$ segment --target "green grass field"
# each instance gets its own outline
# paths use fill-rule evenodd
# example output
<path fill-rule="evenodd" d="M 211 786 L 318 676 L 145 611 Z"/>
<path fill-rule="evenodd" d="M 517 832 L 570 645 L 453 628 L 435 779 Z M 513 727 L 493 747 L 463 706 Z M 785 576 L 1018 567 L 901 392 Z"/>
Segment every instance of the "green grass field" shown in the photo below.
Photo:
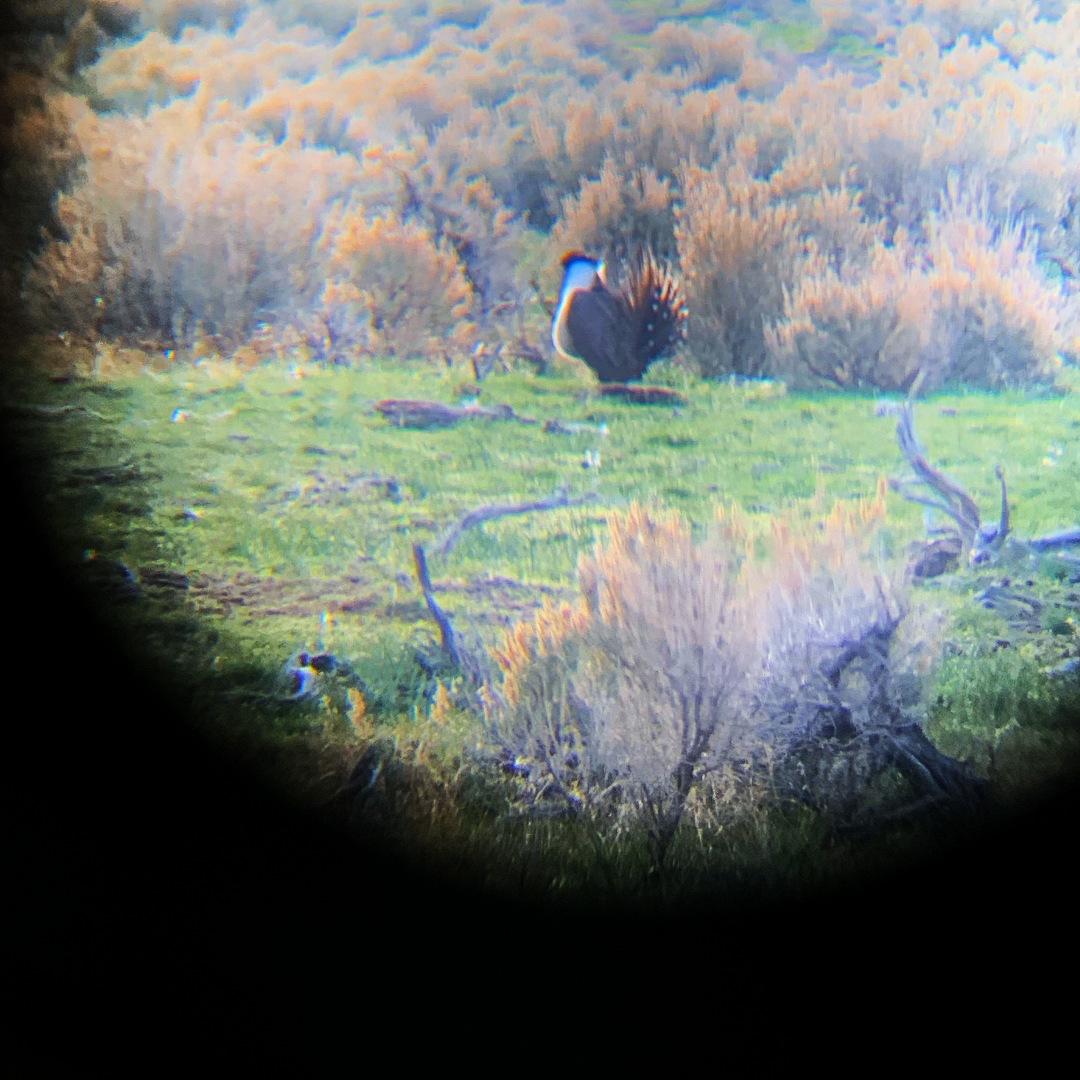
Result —
<path fill-rule="evenodd" d="M 545 597 L 573 599 L 577 556 L 604 536 L 607 511 L 636 501 L 680 511 L 702 536 L 717 504 L 736 504 L 751 515 L 827 513 L 834 501 L 872 497 L 879 477 L 906 475 L 889 420 L 871 395 L 793 395 L 773 383 L 704 384 L 668 367 L 656 375 L 687 395 L 686 407 L 646 407 L 600 398 L 585 378 L 495 374 L 480 384 L 480 405 L 506 404 L 532 422 L 474 419 L 445 430 L 419 431 L 390 426 L 372 406 L 382 398 L 416 398 L 456 404 L 471 393 L 465 371 L 380 367 L 358 370 L 272 365 L 245 371 L 206 363 L 108 381 L 52 383 L 28 370 L 8 388 L 9 403 L 77 407 L 60 415 L 17 415 L 10 427 L 27 460 L 62 562 L 92 574 L 121 562 L 142 585 L 143 601 L 115 606 L 115 620 L 138 646 L 192 685 L 201 717 L 235 750 L 315 802 L 333 793 L 363 749 L 337 683 L 301 702 L 284 701 L 283 668 L 298 651 L 331 652 L 362 679 L 370 732 L 403 749 L 422 746 L 452 772 L 464 745 L 481 741 L 479 726 L 462 712 L 434 727 L 428 718 L 432 685 L 412 657 L 436 636 L 415 580 L 411 544 L 432 545 L 458 516 L 483 504 L 547 497 L 559 489 L 595 499 L 587 505 L 503 518 L 466 531 L 448 555 L 428 557 L 437 596 L 461 633 L 489 644 L 515 619 L 529 616 Z M 1038 565 L 957 572 L 914 587 L 913 606 L 939 612 L 945 627 L 926 729 L 946 752 L 973 759 L 1007 786 L 1031 785 L 1060 769 L 1076 748 L 1075 701 L 1045 670 L 1080 651 L 1080 604 L 1066 567 L 1047 557 Z M 990 520 L 996 519 L 995 462 L 1006 469 L 1016 535 L 1029 536 L 1075 524 L 1080 516 L 1080 415 L 1075 394 L 1043 397 L 954 392 L 917 403 L 915 427 L 931 462 L 969 490 Z M 454 822 L 455 836 L 509 861 L 525 844 L 547 852 L 520 881 L 492 875 L 490 885 L 586 893 L 645 865 L 632 844 L 599 860 L 593 842 L 552 823 L 500 823 L 479 780 L 471 803 Z M 671 864 L 705 866 L 692 880 L 702 887 L 739 853 L 777 865 L 794 858 L 802 878 L 827 872 L 819 827 L 802 812 L 779 826 L 755 819 L 719 837 L 686 837 Z M 1024 577 L 1044 605 L 1036 622 L 979 606 L 974 594 L 1008 573 Z M 923 509 L 890 494 L 885 552 L 898 559 L 924 531 Z M 584 425 L 571 436 L 543 431 L 548 419 Z"/>

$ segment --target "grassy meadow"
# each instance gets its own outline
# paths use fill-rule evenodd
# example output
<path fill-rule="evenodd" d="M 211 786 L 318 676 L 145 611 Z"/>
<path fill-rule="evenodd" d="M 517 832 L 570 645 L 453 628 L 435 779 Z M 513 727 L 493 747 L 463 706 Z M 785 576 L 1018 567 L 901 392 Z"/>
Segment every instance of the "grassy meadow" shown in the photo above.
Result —
<path fill-rule="evenodd" d="M 835 503 L 873 497 L 880 476 L 905 476 L 890 417 L 878 416 L 874 395 L 796 394 L 771 381 L 706 382 L 667 367 L 656 373 L 687 395 L 686 407 L 640 406 L 600 397 L 584 376 L 494 373 L 478 385 L 459 370 L 384 364 L 359 371 L 296 361 L 249 368 L 204 361 L 155 372 L 109 373 L 59 384 L 25 371 L 8 400 L 53 410 L 13 416 L 13 424 L 56 538 L 58 562 L 82 575 L 129 643 L 189 687 L 199 721 L 214 738 L 307 804 L 326 805 L 365 751 L 375 744 L 409 766 L 412 787 L 430 786 L 444 813 L 418 826 L 407 811 L 394 827 L 424 851 L 430 843 L 450 872 L 467 876 L 483 863 L 488 883 L 508 891 L 601 898 L 632 890 L 648 861 L 631 840 L 602 854 L 576 824 L 514 817 L 502 782 L 466 767 L 488 741 L 480 720 L 438 698 L 440 683 L 416 656 L 436 657 L 437 632 L 416 582 L 411 544 L 425 545 L 436 597 L 466 642 L 490 647 L 515 620 L 528 619 L 544 600 L 574 600 L 577 557 L 605 537 L 607 513 L 636 502 L 678 510 L 703 537 L 717 505 L 735 505 L 757 521 L 772 515 L 823 517 Z M 1037 564 L 961 570 L 912 587 L 909 610 L 929 627 L 925 728 L 946 752 L 972 760 L 1007 799 L 1066 769 L 1076 746 L 1075 697 L 1045 670 L 1080 652 L 1077 587 L 1051 556 Z M 1028 537 L 1075 522 L 1080 480 L 1074 397 L 957 392 L 918 401 L 915 426 L 932 462 L 971 492 L 991 520 L 996 503 L 995 462 L 1006 468 L 1015 532 Z M 826 880 L 860 845 L 835 848 L 809 810 L 739 816 L 713 835 L 687 826 L 669 864 L 674 888 L 735 888 L 748 865 L 775 875 L 774 888 Z M 373 405 L 389 397 L 511 405 L 517 420 L 470 419 L 444 430 L 414 431 L 387 423 Z M 436 541 L 456 518 L 484 504 L 545 498 L 561 488 L 593 502 L 499 519 L 466 530 L 447 555 L 432 554 Z M 1036 624 L 981 606 L 975 595 L 1010 574 L 1023 576 L 1044 604 Z M 895 563 L 925 531 L 922 508 L 890 494 L 880 556 Z M 297 698 L 286 671 L 299 653 L 331 653 L 340 665 Z M 539 854 L 520 879 L 503 878 L 523 847 Z M 894 839 L 864 851 L 859 864 L 896 855 Z M 547 419 L 583 427 L 569 435 L 543 431 Z"/>

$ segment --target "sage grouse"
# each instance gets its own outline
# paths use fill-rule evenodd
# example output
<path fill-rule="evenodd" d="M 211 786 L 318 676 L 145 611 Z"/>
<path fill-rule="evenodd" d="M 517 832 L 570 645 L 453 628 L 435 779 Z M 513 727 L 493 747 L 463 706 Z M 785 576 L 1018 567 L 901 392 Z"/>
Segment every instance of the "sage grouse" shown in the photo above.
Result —
<path fill-rule="evenodd" d="M 627 269 L 625 287 L 617 291 L 608 285 L 605 262 L 592 259 L 580 251 L 570 251 L 561 258 L 564 276 L 552 328 L 552 341 L 557 352 L 564 357 L 581 360 L 592 369 L 603 383 L 623 383 L 641 378 L 648 366 L 676 345 L 684 336 L 687 313 L 670 272 L 660 266 L 650 252 L 640 251 Z"/>

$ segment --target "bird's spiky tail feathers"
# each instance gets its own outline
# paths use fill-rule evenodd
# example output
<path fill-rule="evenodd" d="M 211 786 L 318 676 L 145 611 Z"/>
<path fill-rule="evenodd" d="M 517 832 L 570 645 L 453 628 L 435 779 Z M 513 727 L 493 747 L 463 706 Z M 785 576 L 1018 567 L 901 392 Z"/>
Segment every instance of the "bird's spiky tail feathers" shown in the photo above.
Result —
<path fill-rule="evenodd" d="M 679 285 L 668 266 L 659 262 L 650 249 L 639 247 L 626 270 L 625 292 L 634 326 L 634 357 L 641 373 L 651 363 L 675 347 L 685 336 L 686 306 L 679 294 Z"/>

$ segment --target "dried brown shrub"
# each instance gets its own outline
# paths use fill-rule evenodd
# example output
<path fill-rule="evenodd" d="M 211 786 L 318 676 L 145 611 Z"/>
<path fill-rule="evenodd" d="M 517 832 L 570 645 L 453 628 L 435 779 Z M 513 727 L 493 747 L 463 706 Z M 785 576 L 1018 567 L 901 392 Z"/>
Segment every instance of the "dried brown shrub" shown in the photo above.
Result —
<path fill-rule="evenodd" d="M 240 338 L 266 318 L 301 324 L 317 316 L 342 205 L 363 205 L 368 217 L 392 215 L 452 247 L 476 295 L 480 319 L 524 302 L 515 252 L 525 226 L 549 234 L 547 293 L 555 287 L 560 250 L 580 245 L 610 256 L 643 240 L 667 260 L 678 254 L 690 289 L 692 346 L 704 373 L 767 371 L 765 327 L 784 318 L 783 287 L 795 292 L 804 259 L 826 255 L 842 289 L 855 289 L 876 248 L 902 227 L 930 266 L 928 222 L 952 173 L 983 180 L 989 221 L 999 228 L 1023 219 L 1042 270 L 1055 265 L 1065 295 L 1080 261 L 1080 155 L 1075 137 L 1080 16 L 1076 7 L 949 3 L 906 9 L 823 0 L 815 5 L 829 35 L 877 33 L 885 51 L 876 77 L 764 53 L 745 30 L 707 17 L 690 24 L 587 0 L 555 7 L 515 2 L 369 4 L 175 0 L 136 5 L 125 0 L 92 11 L 143 33 L 102 46 L 101 35 L 71 34 L 82 62 L 101 56 L 79 72 L 102 115 L 27 118 L 18 146 L 30 147 L 44 122 L 46 144 L 72 118 L 73 150 L 55 171 L 42 162 L 28 167 L 73 199 L 55 212 L 72 222 L 79 239 L 69 244 L 56 228 L 28 282 L 27 301 L 42 320 L 86 320 L 85 291 L 107 301 L 102 333 L 123 333 L 147 326 L 188 336 L 196 324 Z M 1075 289 L 1061 324 L 1080 325 Z M 85 179 L 75 188 L 69 165 L 82 153 Z M 70 7 L 71 28 L 87 7 Z"/>
<path fill-rule="evenodd" d="M 994 389 L 1052 382 L 1060 365 L 1056 354 L 1065 344 L 1062 330 L 1066 309 L 1058 290 L 1050 286 L 1036 264 L 1034 244 L 1017 223 L 996 226 L 989 217 L 985 202 L 951 182 L 941 211 L 932 215 L 929 223 L 927 284 L 931 295 L 929 341 L 922 357 L 930 386 L 949 379 Z"/>
<path fill-rule="evenodd" d="M 687 347 L 700 373 L 706 378 L 732 372 L 755 376 L 767 372 L 765 326 L 783 312 L 784 289 L 792 286 L 804 260 L 804 245 L 799 233 L 797 208 L 790 202 L 773 202 L 766 182 L 752 179 L 741 164 L 734 165 L 723 178 L 714 171 L 689 166 L 682 175 L 682 204 L 677 211 L 676 239 L 689 312 Z"/>
<path fill-rule="evenodd" d="M 898 233 L 893 245 L 885 246 L 879 240 L 870 251 L 867 268 L 854 271 L 846 261 L 837 268 L 821 255 L 811 259 L 795 287 L 785 295 L 783 320 L 766 328 L 770 371 L 798 389 L 829 385 L 845 388 L 874 386 L 891 390 L 906 389 L 915 377 L 927 337 L 925 316 L 930 296 L 926 280 L 912 265 L 914 254 L 902 233 Z"/>
<path fill-rule="evenodd" d="M 906 389 L 921 370 L 923 388 L 934 388 L 949 380 L 992 388 L 1053 381 L 1058 365 L 1055 354 L 1066 347 L 1067 303 L 1036 266 L 1033 242 L 1016 223 L 1003 227 L 993 224 L 984 200 L 963 191 L 953 178 L 942 209 L 929 217 L 927 242 L 917 247 L 900 228 L 888 246 L 876 239 L 866 266 L 845 256 L 836 264 L 818 255 L 808 261 L 803 275 L 785 297 L 784 319 L 765 330 L 772 372 L 799 386 L 830 384 L 841 387 L 873 386 L 890 390 Z"/>
<path fill-rule="evenodd" d="M 584 95 L 579 99 L 568 98 L 561 94 L 542 103 L 535 93 L 531 98 L 532 108 L 529 120 L 530 133 L 537 153 L 543 162 L 553 194 L 573 190 L 580 178 L 598 174 L 612 145 L 618 119 L 611 107 L 601 103 L 595 95 Z"/>
<path fill-rule="evenodd" d="M 83 160 L 81 181 L 70 196 L 62 193 L 57 197 L 56 212 L 65 234 L 48 240 L 33 261 L 25 278 L 24 296 L 30 316 L 56 329 L 81 333 L 97 331 L 107 320 L 132 328 L 167 327 L 171 314 L 171 276 L 165 267 L 165 217 L 159 192 L 154 191 L 148 175 L 148 147 L 145 138 L 125 139 L 129 126 L 144 136 L 146 127 L 117 118 L 99 118 L 73 97 L 63 100 Z"/>
<path fill-rule="evenodd" d="M 824 669 L 821 658 L 896 606 L 891 585 L 867 557 L 884 514 L 884 484 L 875 497 L 852 508 L 839 506 L 820 524 L 776 520 L 767 539 L 771 557 L 761 562 L 753 554 L 759 538 L 737 511 L 718 512 L 715 533 L 704 543 L 694 544 L 688 526 L 676 515 L 652 515 L 637 506 L 609 521 L 609 540 L 579 562 L 580 603 L 542 609 L 533 620 L 513 627 L 493 655 L 503 679 L 485 695 L 486 718 L 495 737 L 508 751 L 530 805 L 561 807 L 645 821 L 661 859 L 693 789 L 730 782 L 731 770 L 783 754 L 805 719 L 802 697 L 812 702 Z"/>
<path fill-rule="evenodd" d="M 44 76 L 36 71 L 15 70 L 6 72 L 0 82 L 0 99 L 6 104 L 0 130 L 0 157 L 4 161 L 0 173 L 0 195 L 5 211 L 0 220 L 0 301 L 7 311 L 15 307 L 20 287 L 19 272 L 22 263 L 33 251 L 63 228 L 62 216 L 54 202 L 54 193 L 68 184 L 78 165 L 78 147 L 71 135 L 68 115 Z"/>
<path fill-rule="evenodd" d="M 100 296 L 106 289 L 106 266 L 101 231 L 86 200 L 60 194 L 55 205 L 55 214 L 66 234 L 65 241 L 50 240 L 34 262 L 25 279 L 24 295 L 27 314 L 37 324 L 88 335 L 100 323 L 104 301 Z"/>
<path fill-rule="evenodd" d="M 211 333 L 241 338 L 265 311 L 312 309 L 326 278 L 315 247 L 327 212 L 362 172 L 356 159 L 313 147 L 293 146 L 294 153 L 276 152 L 229 121 L 214 117 L 215 106 L 201 91 L 141 120 L 115 115 L 97 116 L 70 98 L 73 131 L 83 154 L 82 179 L 70 197 L 62 196 L 57 209 L 73 223 L 68 237 L 50 240 L 26 275 L 26 301 L 32 313 L 61 319 L 60 329 L 85 330 L 85 291 L 102 300 L 95 321 L 109 334 L 148 330 L 186 341 L 200 323 Z"/>
<path fill-rule="evenodd" d="M 322 296 L 323 317 L 336 343 L 353 344 L 366 352 L 408 358 L 436 354 L 448 347 L 464 345 L 474 328 L 466 320 L 473 307 L 474 294 L 455 252 L 445 239 L 436 242 L 427 230 L 416 224 L 401 222 L 393 213 L 368 219 L 360 210 L 347 215 L 335 233 L 329 253 L 330 274 Z"/>
<path fill-rule="evenodd" d="M 660 71 L 670 71 L 675 68 L 683 68 L 690 86 L 710 87 L 723 80 L 736 81 L 742 73 L 746 58 L 756 52 L 753 36 L 745 29 L 729 24 L 714 24 L 705 29 L 695 29 L 680 23 L 662 22 L 650 36 L 651 58 L 655 68 Z"/>
<path fill-rule="evenodd" d="M 660 178 L 650 166 L 635 168 L 629 176 L 623 175 L 609 157 L 596 180 L 583 180 L 578 194 L 563 199 L 561 215 L 551 231 L 549 248 L 553 265 L 566 250 L 580 249 L 614 261 L 626 258 L 639 247 L 652 250 L 662 260 L 671 260 L 675 252 L 674 228 L 675 224 L 674 193 L 671 182 Z"/>
<path fill-rule="evenodd" d="M 848 167 L 845 119 L 852 109 L 856 94 L 851 73 L 820 72 L 803 67 L 769 100 L 753 103 L 748 107 L 744 135 L 749 152 L 742 151 L 741 156 L 754 177 L 768 180 L 774 197 L 792 197 L 838 185 Z"/>
<path fill-rule="evenodd" d="M 1026 0 L 919 0 L 919 20 L 933 34 L 939 43 L 947 44 L 956 40 L 959 35 L 965 34 L 975 39 L 992 34 L 1004 22 L 1029 17 L 1033 6 Z"/>
<path fill-rule="evenodd" d="M 880 221 L 868 221 L 861 209 L 862 193 L 849 188 L 844 177 L 835 188 L 822 187 L 820 191 L 802 196 L 798 201 L 801 233 L 812 240 L 816 251 L 838 274 L 843 267 L 851 271 L 865 269 L 884 232 L 884 223 Z"/>
<path fill-rule="evenodd" d="M 488 181 L 482 177 L 450 170 L 436 160 L 428 160 L 409 174 L 400 173 L 403 187 L 399 204 L 403 221 L 416 221 L 428 229 L 437 242 L 445 241 L 453 248 L 475 293 L 480 314 L 487 321 L 498 320 L 499 312 L 509 310 L 517 299 L 516 254 L 522 231 L 521 221 L 496 195 Z"/>
<path fill-rule="evenodd" d="M 714 736 L 718 752 L 744 746 L 747 732 L 746 714 L 740 707 L 750 658 L 741 646 L 746 637 L 739 610 L 732 606 L 732 588 L 737 576 L 729 551 L 722 543 L 701 547 L 692 544 L 687 526 L 675 516 L 652 517 L 635 505 L 627 515 L 610 519 L 608 544 L 582 560 L 578 574 L 583 597 L 577 606 L 544 607 L 531 622 L 516 625 L 493 655 L 504 678 L 486 696 L 487 718 L 496 737 L 514 756 L 516 769 L 528 771 L 527 785 L 533 800 L 593 809 L 622 787 L 631 801 L 652 789 L 661 799 L 693 747 L 692 765 L 698 765 Z"/>
<path fill-rule="evenodd" d="M 882 18 L 888 14 L 884 9 L 886 5 L 880 2 L 870 3 L 865 0 L 810 0 L 810 8 L 821 22 L 824 30 L 832 36 L 855 34 L 874 41 L 876 28 L 881 24 Z"/>

